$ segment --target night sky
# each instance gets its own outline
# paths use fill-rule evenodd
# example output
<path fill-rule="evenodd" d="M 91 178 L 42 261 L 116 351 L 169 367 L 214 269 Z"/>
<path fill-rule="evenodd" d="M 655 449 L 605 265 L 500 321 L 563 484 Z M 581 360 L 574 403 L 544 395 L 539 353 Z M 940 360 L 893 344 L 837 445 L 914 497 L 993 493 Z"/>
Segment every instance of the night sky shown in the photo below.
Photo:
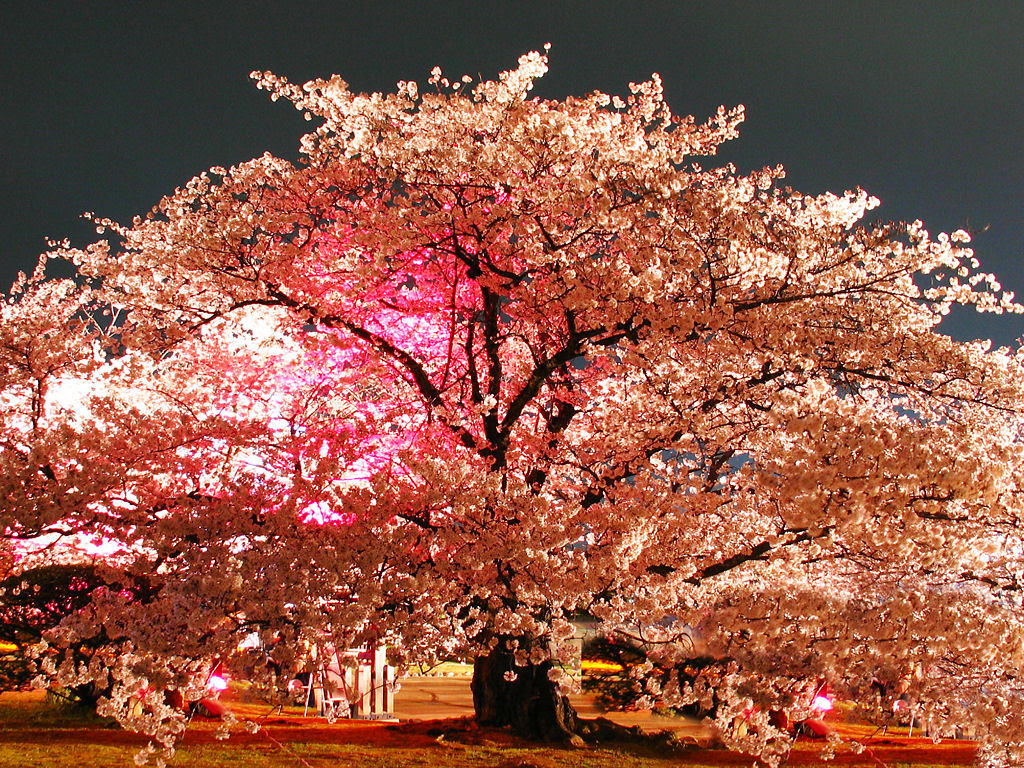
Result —
<path fill-rule="evenodd" d="M 237 1 L 218 8 L 216 3 L 26 3 L 0 12 L 2 198 L 0 280 L 5 288 L 19 269 L 31 270 L 47 236 L 85 244 L 94 234 L 78 217 L 85 210 L 124 221 L 149 209 L 160 197 L 212 165 L 229 165 L 268 151 L 294 160 L 299 136 L 310 128 L 288 104 L 274 104 L 247 79 L 251 69 L 268 69 L 297 82 L 338 73 L 357 90 L 391 90 L 400 78 L 425 83 L 434 64 L 452 75 L 492 76 L 514 66 L 518 56 L 551 41 L 551 71 L 535 92 L 552 99 L 596 90 L 625 95 L 628 83 L 661 73 L 673 110 L 706 118 L 720 105 L 746 104 L 748 120 L 723 156 L 744 170 L 782 163 L 791 185 L 808 193 L 862 187 L 881 199 L 880 219 L 923 220 L 933 233 L 962 227 L 976 232 L 975 248 L 984 268 L 997 273 L 1006 288 L 1024 298 L 1024 2 L 997 2 L 667 2 L 396 2 L 270 3 Z M 960 312 L 942 327 L 957 338 L 987 337 L 1008 345 L 1024 333 L 1024 319 Z"/>

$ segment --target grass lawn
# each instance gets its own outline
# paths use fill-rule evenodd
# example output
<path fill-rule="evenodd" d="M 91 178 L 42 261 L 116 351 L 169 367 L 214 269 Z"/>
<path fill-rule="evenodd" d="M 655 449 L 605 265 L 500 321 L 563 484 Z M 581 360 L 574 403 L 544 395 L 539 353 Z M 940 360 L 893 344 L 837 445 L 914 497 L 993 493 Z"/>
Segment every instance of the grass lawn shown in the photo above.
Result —
<path fill-rule="evenodd" d="M 302 718 L 300 708 L 271 713 L 265 705 L 231 704 L 239 718 L 256 720 L 264 724 L 257 734 L 238 733 L 225 743 L 216 739 L 217 724 L 207 721 L 194 721 L 170 765 L 199 768 L 234 766 L 249 768 L 393 768 L 428 766 L 447 768 L 676 768 L 680 766 L 750 766 L 752 758 L 716 749 L 671 749 L 629 744 L 615 744 L 577 748 L 525 743 L 500 730 L 478 729 L 465 719 L 429 720 L 395 724 L 359 721 L 330 724 L 321 718 Z M 130 768 L 145 739 L 98 720 L 47 706 L 40 693 L 5 693 L 0 696 L 0 766 L 7 768 Z M 929 739 L 907 738 L 904 731 L 872 736 L 870 727 L 841 725 L 839 731 L 868 745 L 869 750 L 859 756 L 841 748 L 832 764 L 844 766 L 885 766 L 889 768 L 931 768 L 973 764 L 974 744 L 949 740 L 934 746 Z M 821 742 L 800 741 L 786 765 L 822 765 Z"/>

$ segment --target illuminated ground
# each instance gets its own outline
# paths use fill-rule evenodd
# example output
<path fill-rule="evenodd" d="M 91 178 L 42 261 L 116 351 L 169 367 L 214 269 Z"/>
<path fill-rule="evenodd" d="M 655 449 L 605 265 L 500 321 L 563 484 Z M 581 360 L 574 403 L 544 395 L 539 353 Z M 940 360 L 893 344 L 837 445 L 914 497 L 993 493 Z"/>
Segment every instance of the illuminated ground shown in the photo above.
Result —
<path fill-rule="evenodd" d="M 195 768 L 242 766 L 251 768 L 401 768 L 405 766 L 437 766 L 441 768 L 669 768 L 677 766 L 751 765 L 750 757 L 708 747 L 712 735 L 707 728 L 691 720 L 655 716 L 648 713 L 614 714 L 612 718 L 624 725 L 640 724 L 645 730 L 673 729 L 690 747 L 671 750 L 639 744 L 616 743 L 578 748 L 525 743 L 500 730 L 475 728 L 468 717 L 472 710 L 467 677 L 422 677 L 406 679 L 396 697 L 395 713 L 402 723 L 349 721 L 332 724 L 320 717 L 303 717 L 301 706 L 278 711 L 264 704 L 230 702 L 238 717 L 258 721 L 264 726 L 258 734 L 237 733 L 227 743 L 216 740 L 216 722 L 194 721 L 172 766 Z M 44 709 L 41 694 L 0 694 L 0 764 L 6 768 L 126 768 L 146 739 L 94 722 Z M 845 766 L 879 766 L 914 768 L 973 764 L 975 750 L 972 742 L 950 741 L 934 744 L 928 739 L 907 738 L 905 728 L 879 735 L 871 726 L 833 722 L 840 732 L 868 747 L 860 756 L 845 748 L 839 750 L 833 764 Z M 786 765 L 821 765 L 822 741 L 800 741 Z M 576 705 L 584 717 L 601 715 L 590 698 L 576 698 Z"/>

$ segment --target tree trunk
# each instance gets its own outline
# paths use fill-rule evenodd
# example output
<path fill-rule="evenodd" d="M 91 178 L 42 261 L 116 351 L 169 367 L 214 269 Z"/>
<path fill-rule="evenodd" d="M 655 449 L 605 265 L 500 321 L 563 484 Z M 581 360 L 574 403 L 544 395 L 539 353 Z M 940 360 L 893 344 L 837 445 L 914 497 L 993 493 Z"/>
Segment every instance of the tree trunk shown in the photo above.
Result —
<path fill-rule="evenodd" d="M 526 738 L 548 741 L 561 741 L 569 739 L 576 733 L 578 725 L 577 714 L 568 699 L 548 677 L 552 666 L 551 661 L 524 667 L 515 666 L 512 653 L 498 647 L 491 654 L 476 658 L 471 686 L 476 718 L 481 725 L 500 727 L 510 726 L 513 732 Z"/>

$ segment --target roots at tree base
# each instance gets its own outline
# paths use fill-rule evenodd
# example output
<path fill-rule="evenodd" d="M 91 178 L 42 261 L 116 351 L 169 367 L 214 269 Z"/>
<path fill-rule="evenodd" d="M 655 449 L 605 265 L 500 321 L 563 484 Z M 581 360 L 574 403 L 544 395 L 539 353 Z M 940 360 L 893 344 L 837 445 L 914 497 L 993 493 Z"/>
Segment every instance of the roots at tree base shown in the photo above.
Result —
<path fill-rule="evenodd" d="M 548 676 L 553 666 L 550 661 L 523 667 L 515 667 L 513 653 L 496 648 L 491 654 L 476 658 L 471 686 L 476 719 L 479 724 L 494 727 L 508 727 L 519 736 L 530 739 L 548 741 L 565 741 L 578 733 L 580 721 L 568 698 Z"/>

